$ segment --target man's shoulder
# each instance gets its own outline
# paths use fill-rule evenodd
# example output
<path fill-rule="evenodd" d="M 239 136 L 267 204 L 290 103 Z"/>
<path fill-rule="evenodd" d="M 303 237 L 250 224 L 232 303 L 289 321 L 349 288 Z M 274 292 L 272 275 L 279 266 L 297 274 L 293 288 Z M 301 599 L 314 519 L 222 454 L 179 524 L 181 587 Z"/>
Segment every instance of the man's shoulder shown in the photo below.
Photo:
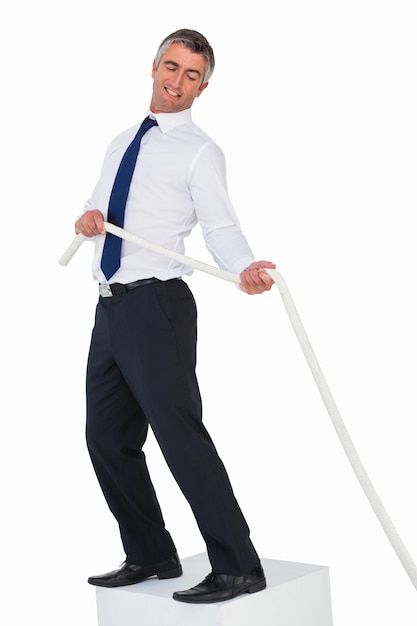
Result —
<path fill-rule="evenodd" d="M 212 137 L 198 125 L 193 121 L 190 121 L 188 125 L 190 129 L 191 132 L 202 141 L 211 143 L 215 145 L 217 145 L 216 144 Z"/>
<path fill-rule="evenodd" d="M 190 120 L 187 124 L 182 125 L 177 128 L 179 138 L 194 144 L 198 148 L 203 147 L 216 153 L 222 153 L 222 150 L 212 137 L 193 121 Z"/>
<path fill-rule="evenodd" d="M 113 138 L 108 146 L 107 152 L 110 153 L 120 148 L 126 147 L 132 141 L 138 130 L 140 126 L 140 122 L 120 132 Z"/>

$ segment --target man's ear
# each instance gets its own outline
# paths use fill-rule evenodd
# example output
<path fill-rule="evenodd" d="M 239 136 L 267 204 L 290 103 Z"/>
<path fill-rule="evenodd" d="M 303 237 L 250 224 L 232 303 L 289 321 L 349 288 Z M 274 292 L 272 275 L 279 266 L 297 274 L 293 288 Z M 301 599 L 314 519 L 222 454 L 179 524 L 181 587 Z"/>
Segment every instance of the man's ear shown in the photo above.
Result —
<path fill-rule="evenodd" d="M 196 97 L 199 97 L 204 90 L 205 89 L 206 89 L 209 83 L 207 82 L 206 82 L 201 85 L 197 94 Z"/>
<path fill-rule="evenodd" d="M 152 66 L 152 70 L 151 77 L 154 78 L 155 76 L 156 71 L 157 67 L 156 60 L 154 59 Z"/>

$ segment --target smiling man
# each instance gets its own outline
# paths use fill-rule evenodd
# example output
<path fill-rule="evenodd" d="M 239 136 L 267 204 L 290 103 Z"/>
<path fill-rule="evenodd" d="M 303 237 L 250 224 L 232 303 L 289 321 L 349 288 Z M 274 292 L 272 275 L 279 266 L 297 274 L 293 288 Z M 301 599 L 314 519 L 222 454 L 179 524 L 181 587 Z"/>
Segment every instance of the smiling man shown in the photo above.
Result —
<path fill-rule="evenodd" d="M 214 54 L 206 38 L 194 30 L 182 29 L 163 39 L 152 65 L 153 86 L 150 106 L 143 123 L 121 133 L 108 147 L 98 183 L 75 226 L 76 231 L 94 239 L 93 276 L 99 284 L 99 295 L 87 366 L 87 444 L 96 475 L 109 507 L 118 522 L 126 560 L 120 568 L 88 579 L 88 583 L 109 588 L 137 583 L 150 577 L 167 578 L 181 576 L 182 568 L 173 539 L 165 526 L 162 513 L 150 478 L 143 449 L 150 425 L 173 475 L 189 503 L 206 544 L 212 571 L 201 583 L 188 590 L 173 593 L 176 600 L 191 603 L 218 602 L 266 588 L 263 568 L 249 536 L 249 529 L 232 489 L 227 472 L 202 421 L 201 399 L 195 371 L 196 359 L 197 314 L 194 298 L 183 276 L 191 274 L 193 269 L 105 233 L 104 219 L 149 240 L 183 255 L 184 240 L 199 222 L 207 246 L 219 267 L 241 275 L 241 290 L 252 295 L 270 290 L 273 282 L 263 268 L 275 268 L 272 262 L 255 261 L 227 192 L 224 153 L 191 119 L 191 106 L 207 87 L 214 68 Z M 242 426 L 237 416 L 224 416 Z"/>
<path fill-rule="evenodd" d="M 162 49 L 153 63 L 152 76 L 154 80 L 150 110 L 154 113 L 169 113 L 182 111 L 190 108 L 195 98 L 199 97 L 208 84 L 206 77 L 206 68 L 207 62 L 203 56 L 194 52 L 180 43 L 172 43 L 166 50 Z"/>

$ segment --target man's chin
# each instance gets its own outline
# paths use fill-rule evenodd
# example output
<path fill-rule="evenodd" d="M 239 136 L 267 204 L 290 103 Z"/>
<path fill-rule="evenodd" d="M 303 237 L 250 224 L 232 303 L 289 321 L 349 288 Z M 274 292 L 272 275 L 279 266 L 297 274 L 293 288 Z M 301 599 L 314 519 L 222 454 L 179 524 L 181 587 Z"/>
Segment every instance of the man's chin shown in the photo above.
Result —
<path fill-rule="evenodd" d="M 154 108 L 156 109 L 150 109 L 155 113 L 172 113 L 179 112 L 185 109 L 187 107 L 184 107 L 181 103 L 172 101 L 168 101 L 170 102 L 165 102 L 158 107 Z"/>

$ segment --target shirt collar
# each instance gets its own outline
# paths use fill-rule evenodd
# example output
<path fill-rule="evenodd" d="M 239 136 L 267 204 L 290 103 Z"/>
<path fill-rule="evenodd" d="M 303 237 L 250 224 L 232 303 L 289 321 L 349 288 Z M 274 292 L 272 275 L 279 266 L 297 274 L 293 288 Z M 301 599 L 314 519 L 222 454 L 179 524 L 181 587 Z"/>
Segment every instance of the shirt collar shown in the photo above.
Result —
<path fill-rule="evenodd" d="M 178 112 L 172 113 L 159 113 L 155 114 L 148 110 L 148 115 L 152 118 L 156 119 L 161 130 L 164 134 L 177 127 L 178 126 L 191 121 L 191 108 Z"/>

